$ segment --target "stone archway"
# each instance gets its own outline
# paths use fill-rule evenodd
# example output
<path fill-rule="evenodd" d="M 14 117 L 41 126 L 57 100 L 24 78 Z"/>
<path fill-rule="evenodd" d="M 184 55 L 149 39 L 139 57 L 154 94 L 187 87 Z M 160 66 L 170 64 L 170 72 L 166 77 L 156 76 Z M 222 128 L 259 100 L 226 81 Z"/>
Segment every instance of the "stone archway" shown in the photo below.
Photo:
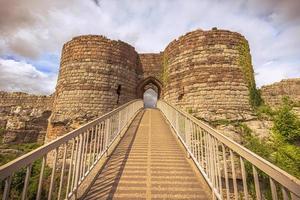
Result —
<path fill-rule="evenodd" d="M 156 91 L 158 96 L 158 100 L 160 98 L 162 90 L 162 85 L 160 81 L 156 78 L 151 76 L 143 80 L 138 83 L 137 90 L 137 97 L 139 98 L 143 98 L 143 95 L 146 90 L 150 88 Z"/>

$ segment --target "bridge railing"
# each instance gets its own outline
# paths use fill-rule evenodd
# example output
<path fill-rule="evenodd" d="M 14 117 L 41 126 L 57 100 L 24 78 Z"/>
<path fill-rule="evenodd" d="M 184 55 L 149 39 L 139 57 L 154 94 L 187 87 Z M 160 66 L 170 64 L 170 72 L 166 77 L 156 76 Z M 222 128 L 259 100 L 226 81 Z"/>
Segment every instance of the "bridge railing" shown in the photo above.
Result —
<path fill-rule="evenodd" d="M 0 178 L 2 186 L 0 194 L 3 200 L 10 199 L 69 199 L 76 196 L 78 188 L 83 181 L 96 164 L 103 156 L 114 141 L 124 128 L 128 126 L 130 122 L 138 111 L 144 106 L 142 100 L 134 100 L 110 112 L 87 124 L 51 142 L 46 144 L 27 154 L 0 167 Z M 16 187 L 21 192 L 21 196 L 14 191 L 10 191 Z"/>
<path fill-rule="evenodd" d="M 159 101 L 157 106 L 163 113 L 192 158 L 205 179 L 212 190 L 213 196 L 219 199 L 283 199 L 300 199 L 300 181 L 274 165 L 227 137 L 212 128 L 189 114 L 164 101 Z"/>

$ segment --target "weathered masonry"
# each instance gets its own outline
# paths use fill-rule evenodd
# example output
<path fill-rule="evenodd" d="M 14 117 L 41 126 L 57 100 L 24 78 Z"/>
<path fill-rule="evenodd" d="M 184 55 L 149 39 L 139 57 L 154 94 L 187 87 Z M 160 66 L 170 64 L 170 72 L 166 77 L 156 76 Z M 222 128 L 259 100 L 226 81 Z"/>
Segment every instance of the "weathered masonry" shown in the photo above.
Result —
<path fill-rule="evenodd" d="M 161 53 L 150 53 L 140 54 L 136 52 L 135 48 L 124 42 L 111 40 L 105 37 L 96 35 L 89 35 L 79 36 L 64 44 L 62 52 L 60 68 L 52 112 L 47 131 L 47 140 L 51 140 L 64 133 L 78 126 L 131 100 L 142 97 L 145 90 L 151 88 L 155 90 L 160 98 L 180 107 L 197 117 L 206 120 L 231 119 L 235 120 L 252 118 L 252 111 L 250 101 L 250 91 L 255 85 L 248 42 L 241 34 L 224 30 L 214 29 L 209 31 L 197 30 L 186 34 L 173 41 Z"/>

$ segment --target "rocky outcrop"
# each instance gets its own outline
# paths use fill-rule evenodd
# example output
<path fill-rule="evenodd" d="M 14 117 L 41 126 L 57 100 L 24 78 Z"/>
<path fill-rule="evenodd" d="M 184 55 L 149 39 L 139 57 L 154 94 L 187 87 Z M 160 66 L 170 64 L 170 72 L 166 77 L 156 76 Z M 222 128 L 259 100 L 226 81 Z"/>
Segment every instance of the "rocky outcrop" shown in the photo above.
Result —
<path fill-rule="evenodd" d="M 264 101 L 271 106 L 278 106 L 281 104 L 283 96 L 287 96 L 296 103 L 299 102 L 300 104 L 300 78 L 295 78 L 293 79 L 285 79 L 279 82 L 261 87 L 261 94 Z M 300 106 L 299 104 L 298 107 Z"/>
<path fill-rule="evenodd" d="M 31 95 L 24 93 L 14 93 L 0 92 L 1 99 L 0 102 L 0 125 L 1 131 L 2 143 L 7 144 L 27 143 L 31 143 L 36 142 L 42 144 L 44 140 L 46 132 L 48 119 L 51 113 L 53 96 L 41 96 Z"/>

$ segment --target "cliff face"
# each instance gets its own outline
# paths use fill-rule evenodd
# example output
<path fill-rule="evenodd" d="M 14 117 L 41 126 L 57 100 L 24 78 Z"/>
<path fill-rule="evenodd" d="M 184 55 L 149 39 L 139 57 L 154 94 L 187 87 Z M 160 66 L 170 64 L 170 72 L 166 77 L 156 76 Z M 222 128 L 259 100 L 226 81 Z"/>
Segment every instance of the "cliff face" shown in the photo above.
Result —
<path fill-rule="evenodd" d="M 297 103 L 298 102 L 300 102 L 300 78 L 295 78 L 293 79 L 285 79 L 279 82 L 269 85 L 263 86 L 261 89 L 261 93 L 262 97 L 266 103 L 272 106 L 279 106 L 284 96 L 289 96 L 291 100 L 292 100 Z"/>
<path fill-rule="evenodd" d="M 2 142 L 6 144 L 12 144 L 37 142 L 41 144 L 44 142 L 48 120 L 51 113 L 52 108 L 53 96 L 41 96 L 31 95 L 24 93 L 14 93 L 0 92 L 0 126 L 1 132 Z"/>

